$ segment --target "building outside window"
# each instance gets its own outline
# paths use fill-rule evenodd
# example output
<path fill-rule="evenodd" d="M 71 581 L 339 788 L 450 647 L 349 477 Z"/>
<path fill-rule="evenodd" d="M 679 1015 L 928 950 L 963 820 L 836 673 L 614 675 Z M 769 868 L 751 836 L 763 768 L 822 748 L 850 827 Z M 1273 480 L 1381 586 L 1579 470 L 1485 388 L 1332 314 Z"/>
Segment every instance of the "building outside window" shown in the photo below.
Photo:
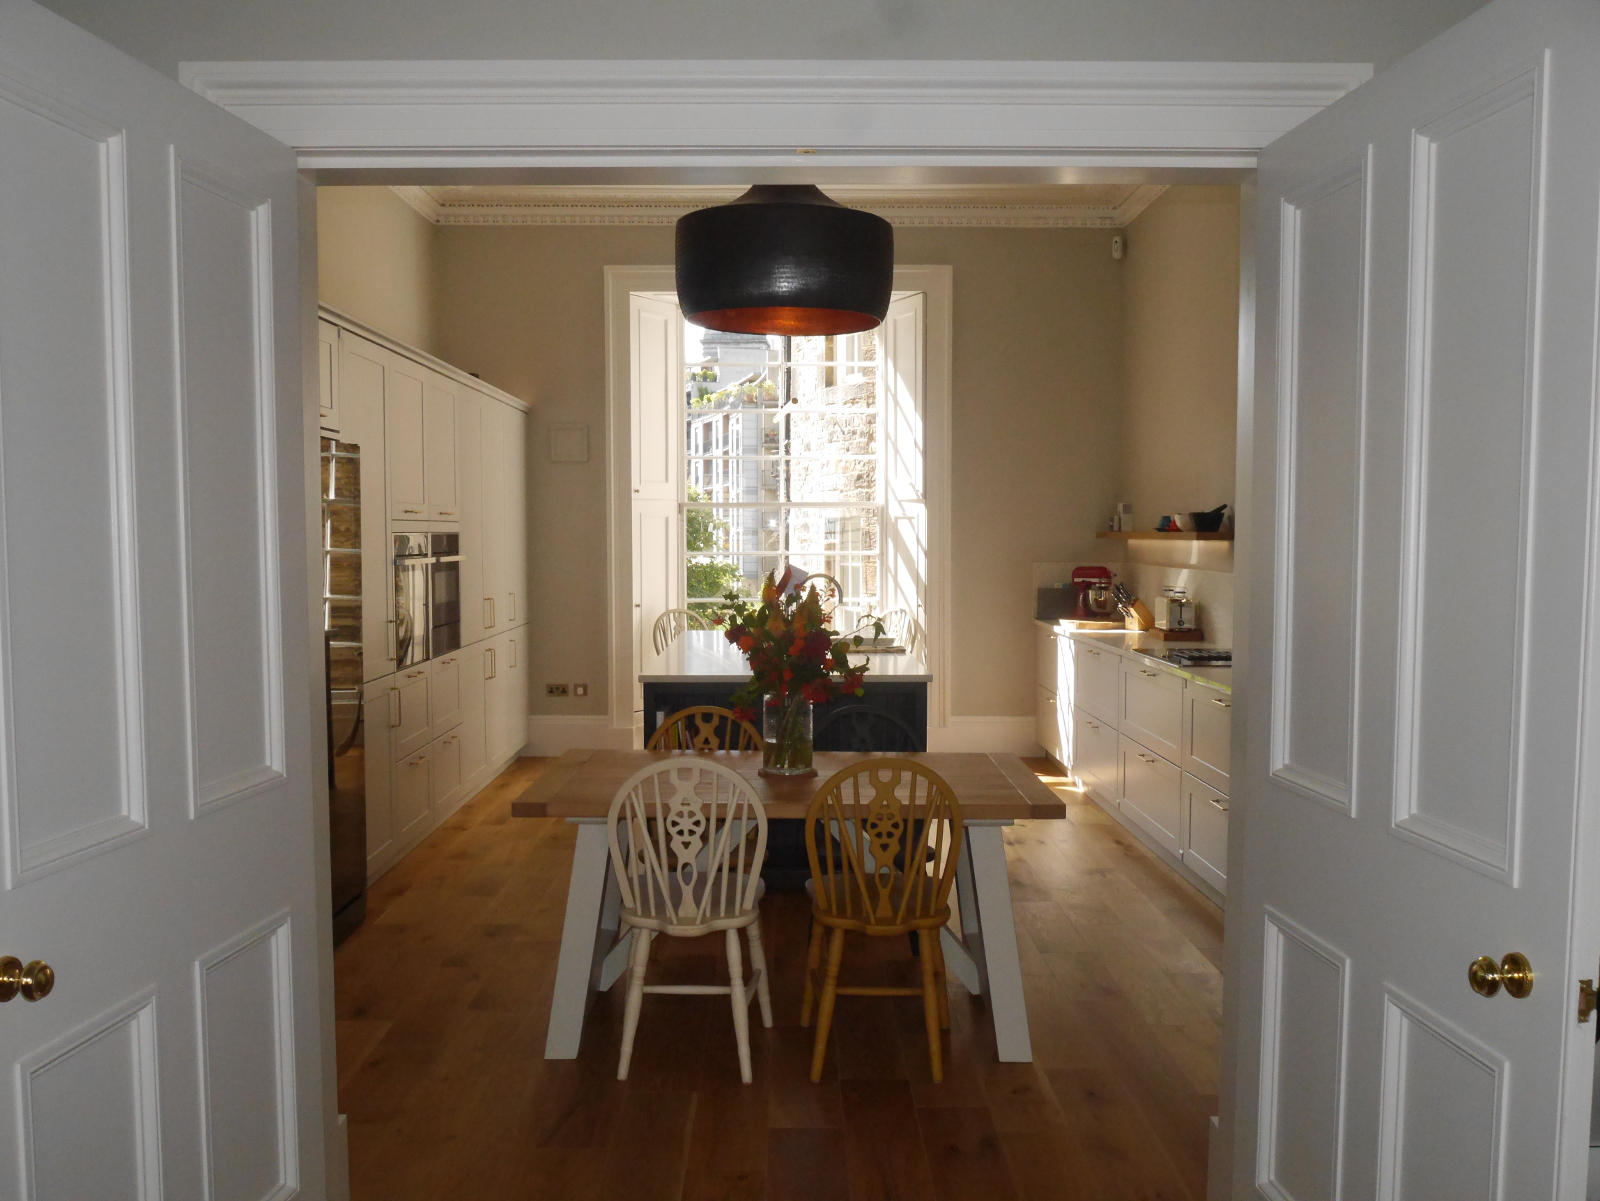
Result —
<path fill-rule="evenodd" d="M 683 509 L 686 602 L 691 609 L 713 608 L 730 589 L 754 596 L 767 573 L 789 564 L 837 578 L 844 592 L 836 622 L 847 631 L 862 614 L 881 611 L 884 445 L 877 330 L 846 336 L 794 337 L 724 334 L 685 324 L 685 453 Z"/>

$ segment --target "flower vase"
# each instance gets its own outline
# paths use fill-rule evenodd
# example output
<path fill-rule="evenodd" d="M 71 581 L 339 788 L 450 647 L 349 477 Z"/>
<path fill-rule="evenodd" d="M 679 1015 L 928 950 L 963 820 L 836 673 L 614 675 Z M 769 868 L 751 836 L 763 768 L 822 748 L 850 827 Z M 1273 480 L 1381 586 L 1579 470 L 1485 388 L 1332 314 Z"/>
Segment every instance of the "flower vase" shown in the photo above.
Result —
<path fill-rule="evenodd" d="M 787 695 L 768 694 L 764 697 L 763 714 L 763 759 L 762 774 L 784 776 L 816 775 L 813 765 L 813 706 L 811 701 L 798 693 Z"/>

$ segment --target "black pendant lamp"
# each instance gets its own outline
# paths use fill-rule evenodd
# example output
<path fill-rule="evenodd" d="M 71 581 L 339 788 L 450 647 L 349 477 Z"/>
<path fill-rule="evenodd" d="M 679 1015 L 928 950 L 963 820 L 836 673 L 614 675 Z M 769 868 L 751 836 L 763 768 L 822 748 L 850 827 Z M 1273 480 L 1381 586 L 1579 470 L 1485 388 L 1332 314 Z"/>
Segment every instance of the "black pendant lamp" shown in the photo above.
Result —
<path fill-rule="evenodd" d="M 676 222 L 676 279 L 679 302 L 688 321 L 717 331 L 798 336 L 853 333 L 877 327 L 888 309 L 893 279 L 893 231 L 889 223 L 876 215 L 837 204 L 813 185 L 756 185 L 731 203 L 690 212 Z"/>

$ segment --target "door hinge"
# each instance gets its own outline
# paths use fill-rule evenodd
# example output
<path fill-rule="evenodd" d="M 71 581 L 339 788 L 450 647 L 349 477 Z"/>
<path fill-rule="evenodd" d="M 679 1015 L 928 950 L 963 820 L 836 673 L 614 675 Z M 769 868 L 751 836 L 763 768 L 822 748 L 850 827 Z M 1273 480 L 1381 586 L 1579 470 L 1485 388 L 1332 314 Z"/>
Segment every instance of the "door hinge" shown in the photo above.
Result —
<path fill-rule="evenodd" d="M 1585 978 L 1579 980 L 1578 991 L 1578 1023 L 1587 1023 L 1600 1003 L 1600 996 L 1592 979 Z"/>

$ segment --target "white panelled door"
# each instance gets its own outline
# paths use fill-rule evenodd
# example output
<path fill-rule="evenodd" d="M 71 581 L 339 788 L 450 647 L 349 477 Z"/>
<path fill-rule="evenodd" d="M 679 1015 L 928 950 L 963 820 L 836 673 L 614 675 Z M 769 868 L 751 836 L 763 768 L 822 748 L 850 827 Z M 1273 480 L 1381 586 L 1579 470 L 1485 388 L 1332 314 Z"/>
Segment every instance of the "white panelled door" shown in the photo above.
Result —
<path fill-rule="evenodd" d="M 1594 1026 L 1577 1023 L 1578 978 L 1596 976 L 1594 785 L 1594 623 L 1597 227 L 1600 223 L 1600 7 L 1591 0 L 1498 0 L 1271 146 L 1261 159 L 1251 522 L 1245 538 L 1249 643 L 1243 650 L 1228 927 L 1230 1116 L 1233 1198 L 1509 1201 L 1582 1197 Z M 1480 996 L 1468 984 L 1469 963 L 1522 952 L 1534 969 L 1532 994 Z"/>
<path fill-rule="evenodd" d="M 56 974 L 49 996 L 0 1004 L 0 1196 L 52 1201 L 322 1197 L 325 1191 L 313 832 L 305 468 L 309 442 L 301 401 L 295 157 L 280 144 L 25 0 L 0 2 L 0 833 L 0 955 L 47 962 Z"/>

